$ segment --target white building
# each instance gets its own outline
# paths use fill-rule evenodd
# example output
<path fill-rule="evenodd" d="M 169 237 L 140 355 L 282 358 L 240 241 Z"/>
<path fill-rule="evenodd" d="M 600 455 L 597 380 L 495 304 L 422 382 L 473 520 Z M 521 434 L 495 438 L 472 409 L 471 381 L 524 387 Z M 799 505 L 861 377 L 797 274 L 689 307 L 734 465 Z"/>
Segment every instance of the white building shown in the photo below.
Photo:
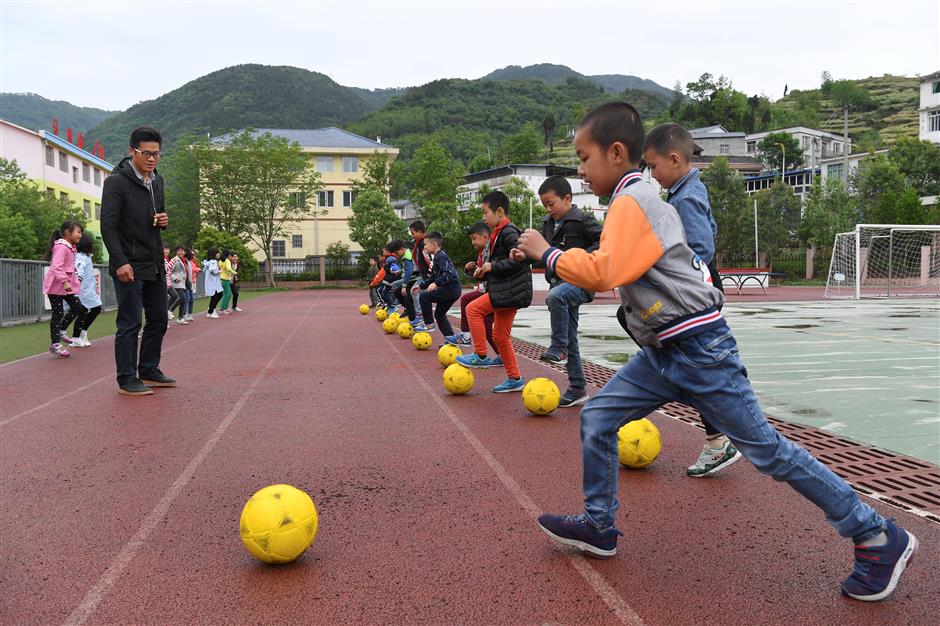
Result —
<path fill-rule="evenodd" d="M 824 159 L 820 161 L 820 173 L 823 184 L 829 178 L 835 178 L 839 180 L 843 180 L 844 165 L 846 159 L 843 157 L 833 157 L 835 158 Z M 847 159 L 848 163 L 848 179 L 850 183 L 862 162 L 877 155 L 885 155 L 889 153 L 890 149 L 881 149 L 874 152 L 862 152 L 849 155 Z"/>
<path fill-rule="evenodd" d="M 940 143 L 940 71 L 921 77 L 920 92 L 919 123 L 919 138 L 934 143 Z"/>
<path fill-rule="evenodd" d="M 812 128 L 798 126 L 745 135 L 745 148 L 746 156 L 758 157 L 758 144 L 770 134 L 775 133 L 785 133 L 790 135 L 798 141 L 802 149 L 805 167 L 812 169 L 818 168 L 822 160 L 840 156 L 847 152 L 851 155 L 851 138 L 846 142 L 843 136 Z"/>
<path fill-rule="evenodd" d="M 820 175 L 820 168 L 812 169 L 808 168 L 796 170 L 788 170 L 784 173 L 783 182 L 791 188 L 794 195 L 800 196 L 801 201 L 805 202 L 806 196 L 816 177 Z M 746 192 L 749 196 L 768 188 L 781 179 L 780 173 L 767 173 L 754 176 L 744 176 Z"/>
<path fill-rule="evenodd" d="M 583 180 L 577 176 L 577 168 L 547 164 L 508 164 L 502 166 L 468 174 L 463 177 L 464 183 L 457 188 L 458 210 L 466 210 L 481 197 L 481 189 L 485 184 L 492 191 L 499 190 L 508 184 L 512 178 L 521 179 L 537 196 L 539 187 L 548 178 L 554 176 L 564 176 L 572 187 L 572 203 L 582 210 L 591 210 L 597 219 L 603 219 L 607 208 L 601 206 L 598 199 Z M 543 211 L 540 205 L 535 207 L 538 211 L 535 215 L 541 216 Z"/>
<path fill-rule="evenodd" d="M 705 157 L 729 156 L 743 157 L 747 156 L 745 142 L 746 135 L 742 132 L 730 132 L 720 125 L 711 126 L 693 129 L 689 131 L 696 145 L 701 148 L 700 156 Z"/>

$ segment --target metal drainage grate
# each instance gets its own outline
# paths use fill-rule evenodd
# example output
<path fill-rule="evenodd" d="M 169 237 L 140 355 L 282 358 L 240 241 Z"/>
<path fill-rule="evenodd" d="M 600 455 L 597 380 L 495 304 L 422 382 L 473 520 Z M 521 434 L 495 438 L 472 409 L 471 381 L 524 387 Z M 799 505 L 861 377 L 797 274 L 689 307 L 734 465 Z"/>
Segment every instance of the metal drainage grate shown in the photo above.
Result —
<path fill-rule="evenodd" d="M 799 443 L 834 472 L 851 484 L 856 491 L 895 507 L 921 516 L 940 524 L 940 468 L 925 461 L 860 444 L 818 429 L 787 422 L 768 416 L 770 423 L 786 437 Z M 688 406 L 678 403 L 669 403 L 657 411 L 663 415 L 703 429 L 698 411 Z M 512 339 L 517 355 L 528 358 L 565 374 L 565 367 L 541 361 L 540 357 L 546 348 L 523 340 Z M 598 387 L 605 386 L 616 370 L 583 360 L 585 377 L 588 383 Z"/>

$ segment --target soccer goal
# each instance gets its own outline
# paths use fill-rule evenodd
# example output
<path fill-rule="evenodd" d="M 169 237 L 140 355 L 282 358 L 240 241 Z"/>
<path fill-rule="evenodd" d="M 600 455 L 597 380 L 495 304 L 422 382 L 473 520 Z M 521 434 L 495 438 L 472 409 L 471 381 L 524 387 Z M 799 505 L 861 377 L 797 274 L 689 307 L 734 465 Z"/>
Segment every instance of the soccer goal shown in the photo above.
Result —
<path fill-rule="evenodd" d="M 877 224 L 858 224 L 853 232 L 836 234 L 825 293 L 825 298 L 836 299 L 934 297 L 940 296 L 940 226 Z"/>

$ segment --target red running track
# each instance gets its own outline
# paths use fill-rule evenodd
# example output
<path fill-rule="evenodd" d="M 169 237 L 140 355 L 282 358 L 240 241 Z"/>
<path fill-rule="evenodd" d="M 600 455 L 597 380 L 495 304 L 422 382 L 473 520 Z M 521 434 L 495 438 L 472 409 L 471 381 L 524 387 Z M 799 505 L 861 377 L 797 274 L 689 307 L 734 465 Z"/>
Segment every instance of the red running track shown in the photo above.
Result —
<path fill-rule="evenodd" d="M 851 568 L 851 545 L 834 534 L 814 507 L 742 461 L 709 481 L 685 478 L 684 468 L 702 446 L 700 430 L 679 422 L 656 417 L 666 445 L 660 458 L 646 471 L 621 471 L 619 525 L 625 532 L 614 560 L 593 562 L 555 547 L 536 527 L 533 516 L 542 511 L 578 512 L 582 497 L 577 410 L 560 410 L 545 418 L 528 417 L 517 394 L 502 397 L 489 392 L 503 372 L 478 371 L 476 389 L 464 398 L 445 395 L 434 351 L 420 352 L 355 310 L 364 294 L 351 291 L 310 291 L 268 295 L 250 302 L 248 311 L 218 320 L 205 320 L 168 331 L 162 368 L 181 383 L 147 398 L 117 396 L 110 340 L 104 340 L 64 361 L 43 356 L 0 367 L 0 617 L 7 624 L 271 624 L 275 623 L 660 624 L 935 624 L 940 595 L 933 567 L 940 543 L 940 526 L 874 502 L 880 513 L 895 516 L 921 539 L 921 553 L 891 600 L 875 605 L 842 598 L 837 586 Z M 241 546 L 237 524 L 242 505 L 254 490 L 279 481 L 293 484 L 312 494 L 320 513 L 320 532 L 310 551 L 294 564 L 274 568 L 257 563 Z M 523 358 L 524 376 L 548 376 L 563 384 L 556 372 Z"/>

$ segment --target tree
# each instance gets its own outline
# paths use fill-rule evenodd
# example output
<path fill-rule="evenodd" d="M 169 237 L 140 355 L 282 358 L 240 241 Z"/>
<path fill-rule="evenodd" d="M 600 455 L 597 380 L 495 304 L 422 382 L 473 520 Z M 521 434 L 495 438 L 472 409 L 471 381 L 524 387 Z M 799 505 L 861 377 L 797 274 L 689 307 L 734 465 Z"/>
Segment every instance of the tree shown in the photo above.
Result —
<path fill-rule="evenodd" d="M 927 196 L 940 195 L 940 146 L 912 137 L 900 137 L 889 152 L 888 158 L 896 165 L 908 184 L 915 189 L 920 196 Z"/>
<path fill-rule="evenodd" d="M 549 148 L 549 153 L 553 152 L 554 133 L 556 126 L 556 122 L 555 117 L 552 113 L 548 113 L 543 120 L 542 124 L 545 140 L 545 145 Z"/>
<path fill-rule="evenodd" d="M 502 149 L 507 162 L 512 163 L 528 163 L 533 161 L 538 154 L 541 146 L 541 138 L 540 133 L 535 124 L 530 122 L 525 124 L 518 132 L 507 137 L 503 143 Z"/>
<path fill-rule="evenodd" d="M 511 177 L 509 182 L 500 189 L 510 199 L 510 219 L 523 229 L 528 228 L 530 208 L 532 212 L 532 227 L 538 229 L 544 214 L 544 210 L 539 199 L 526 182 L 517 177 Z"/>
<path fill-rule="evenodd" d="M 883 155 L 879 155 L 862 162 L 852 178 L 852 184 L 857 194 L 860 215 L 859 220 L 864 223 L 884 224 L 899 223 L 897 212 L 897 202 L 908 186 L 897 164 Z"/>
<path fill-rule="evenodd" d="M 376 151 L 373 155 L 365 158 L 360 161 L 360 168 L 362 172 L 362 176 L 352 184 L 352 190 L 356 193 L 369 189 L 376 189 L 388 195 L 391 187 L 391 183 L 392 165 L 387 154 Z"/>
<path fill-rule="evenodd" d="M 404 167 L 403 176 L 406 192 L 406 197 L 423 210 L 433 205 L 444 205 L 456 207 L 456 192 L 462 170 L 460 164 L 453 160 L 441 144 L 431 141 L 420 147 Z"/>
<path fill-rule="evenodd" d="M 365 256 L 378 254 L 387 243 L 395 238 L 402 237 L 406 231 L 405 222 L 397 215 L 380 189 L 369 187 L 359 192 L 353 201 L 351 207 L 353 215 L 347 219 L 350 231 L 350 239 L 361 246 Z"/>
<path fill-rule="evenodd" d="M 170 218 L 168 227 L 163 234 L 164 241 L 176 245 L 193 246 L 201 226 L 200 205 L 199 150 L 195 147 L 205 140 L 195 136 L 188 136 L 180 139 L 161 161 L 160 172 L 164 179 L 165 202 Z"/>
<path fill-rule="evenodd" d="M 757 144 L 758 154 L 768 170 L 782 172 L 785 165 L 788 170 L 798 169 L 804 165 L 803 151 L 797 139 L 785 132 L 769 133 L 766 138 Z M 778 144 L 783 144 L 783 151 Z"/>
<path fill-rule="evenodd" d="M 771 187 L 756 194 L 758 219 L 759 249 L 767 254 L 771 267 L 776 253 L 783 249 L 796 245 L 802 205 L 800 198 L 793 194 L 791 187 L 777 181 Z"/>
<path fill-rule="evenodd" d="M 753 218 L 748 206 L 748 201 L 743 178 L 729 167 L 726 157 L 719 157 L 700 175 L 708 191 L 709 202 L 717 225 L 716 245 L 716 256 L 720 259 L 727 255 L 736 255 L 745 253 L 753 248 Z"/>
<path fill-rule="evenodd" d="M 338 241 L 329 244 L 326 248 L 326 258 L 332 261 L 339 262 L 347 262 L 350 258 L 350 251 L 349 246 L 342 242 Z"/>
<path fill-rule="evenodd" d="M 241 210 L 246 200 L 243 196 L 243 187 L 251 181 L 242 177 L 251 175 L 245 168 L 252 139 L 251 134 L 247 131 L 234 138 L 229 144 L 222 146 L 210 143 L 208 139 L 196 138 L 185 148 L 180 149 L 173 167 L 182 177 L 183 181 L 189 180 L 192 175 L 187 160 L 193 159 L 199 183 L 197 194 L 202 224 L 224 232 L 243 234 L 247 232 L 245 217 Z M 185 190 L 180 188 L 184 202 L 189 199 Z"/>
<path fill-rule="evenodd" d="M 828 178 L 824 185 L 819 179 L 815 182 L 808 192 L 798 233 L 799 240 L 805 246 L 812 246 L 825 250 L 831 249 L 836 234 L 852 230 L 859 219 L 856 199 L 845 190 L 839 178 Z"/>
<path fill-rule="evenodd" d="M 227 248 L 239 256 L 239 280 L 248 280 L 255 276 L 259 268 L 259 264 L 253 253 L 249 250 L 242 239 L 234 234 L 220 231 L 210 227 L 204 227 L 198 233 L 194 241 L 194 246 L 205 259 L 205 253 L 213 246 L 221 251 Z"/>
<path fill-rule="evenodd" d="M 326 214 L 326 210 L 317 210 L 313 202 L 317 192 L 322 188 L 319 174 L 310 167 L 309 158 L 302 151 L 300 145 L 269 133 L 257 134 L 253 129 L 247 129 L 231 138 L 227 144 L 203 150 L 200 162 L 205 200 L 219 220 L 215 222 L 226 232 L 244 236 L 265 254 L 268 285 L 274 286 L 273 266 L 271 262 L 271 245 L 273 240 L 287 235 L 286 224 L 304 217 Z M 213 221 L 205 220 L 212 226 Z"/>
<path fill-rule="evenodd" d="M 65 220 L 74 220 L 84 224 L 82 213 L 75 204 L 66 204 L 39 189 L 34 182 L 30 181 L 19 167 L 16 162 L 0 158 L 0 227 L 3 231 L 0 235 L 0 257 L 17 258 L 36 260 L 42 259 L 46 253 L 51 235 Z"/>

